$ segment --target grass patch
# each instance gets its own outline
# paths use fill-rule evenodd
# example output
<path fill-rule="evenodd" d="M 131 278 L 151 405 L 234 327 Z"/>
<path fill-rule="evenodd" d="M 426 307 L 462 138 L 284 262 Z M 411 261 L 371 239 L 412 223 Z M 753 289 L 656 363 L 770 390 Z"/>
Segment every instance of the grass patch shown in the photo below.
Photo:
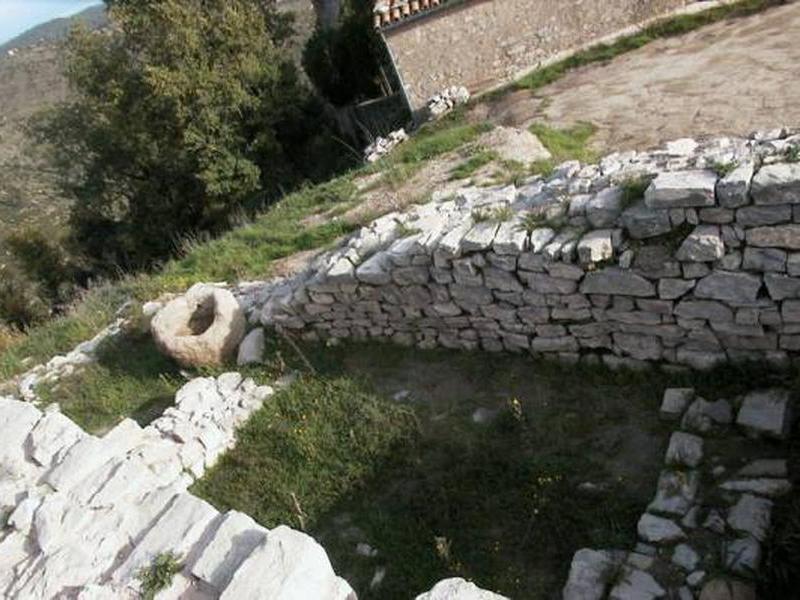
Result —
<path fill-rule="evenodd" d="M 530 127 L 530 131 L 537 136 L 542 143 L 553 156 L 550 160 L 537 163 L 540 168 L 548 165 L 557 164 L 570 160 L 577 160 L 583 163 L 591 163 L 597 161 L 597 154 L 588 148 L 589 139 L 596 131 L 596 127 L 592 123 L 580 122 L 572 127 L 560 129 L 537 123 Z"/>
<path fill-rule="evenodd" d="M 594 45 L 563 60 L 533 72 L 513 84 L 514 88 L 535 91 L 556 81 L 571 71 L 591 64 L 607 62 L 620 55 L 640 48 L 659 39 L 680 36 L 725 19 L 745 17 L 785 3 L 785 0 L 744 0 L 735 3 L 719 6 L 694 14 L 680 15 L 659 21 L 632 35 L 624 37 L 612 43 Z M 502 94 L 505 89 L 496 94 Z"/>
<path fill-rule="evenodd" d="M 270 401 L 241 431 L 238 445 L 192 490 L 222 509 L 244 510 L 268 527 L 282 522 L 305 528 L 323 542 L 338 572 L 354 584 L 363 598 L 406 598 L 431 587 L 436 580 L 451 576 L 467 577 L 486 587 L 516 597 L 543 597 L 561 586 L 573 552 L 580 546 L 628 545 L 634 542 L 636 518 L 651 495 L 657 467 L 641 488 L 610 474 L 596 454 L 613 451 L 614 442 L 598 440 L 597 429 L 622 427 L 641 410 L 652 420 L 643 429 L 657 427 L 658 390 L 646 375 L 632 382 L 604 371 L 575 379 L 586 383 L 567 390 L 562 385 L 566 369 L 526 358 L 405 349 L 379 344 L 303 348 L 319 375 L 305 377 Z M 575 493 L 579 483 L 600 479 L 610 486 L 601 503 L 596 496 Z M 493 425 L 477 426 L 470 417 L 475 408 L 487 405 L 499 413 Z M 420 401 L 402 405 L 390 399 L 397 386 L 408 386 Z M 382 586 L 370 591 L 369 582 L 379 566 L 388 568 Z M 376 557 L 359 556 L 353 551 L 359 541 L 379 549 Z M 654 448 L 654 460 L 661 461 L 660 448 Z"/>
<path fill-rule="evenodd" d="M 477 209 L 472 211 L 471 216 L 473 223 L 480 223 L 487 222 L 490 223 L 502 223 L 510 220 L 515 214 L 513 209 L 509 206 L 501 206 L 489 209 Z"/>
<path fill-rule="evenodd" d="M 277 393 L 265 406 L 252 416 L 238 434 L 238 444 L 194 486 L 193 492 L 209 500 L 222 510 L 233 508 L 244 511 L 269 528 L 285 522 L 300 528 L 312 527 L 322 514 L 345 493 L 357 488 L 375 474 L 381 458 L 414 437 L 416 425 L 411 412 L 376 396 L 360 382 L 351 379 L 303 377 L 289 388 Z"/>
<path fill-rule="evenodd" d="M 491 150 L 481 149 L 467 159 L 467 160 L 450 171 L 450 181 L 467 179 L 480 169 L 489 164 L 498 158 L 497 153 Z"/>
<path fill-rule="evenodd" d="M 106 342 L 99 351 L 97 362 L 88 366 L 76 375 L 62 379 L 54 385 L 43 384 L 37 391 L 44 402 L 58 402 L 63 412 L 83 428 L 92 433 L 103 433 L 115 425 L 123 418 L 131 417 L 144 426 L 162 414 L 165 408 L 173 404 L 175 391 L 185 382 L 176 364 L 159 353 L 149 335 L 128 334 Z"/>

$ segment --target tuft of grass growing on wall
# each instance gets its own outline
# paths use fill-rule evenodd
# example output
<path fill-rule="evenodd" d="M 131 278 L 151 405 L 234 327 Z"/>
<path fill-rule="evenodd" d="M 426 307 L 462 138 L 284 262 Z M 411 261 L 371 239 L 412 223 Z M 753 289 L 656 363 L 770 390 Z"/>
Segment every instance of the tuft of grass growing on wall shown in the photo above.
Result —
<path fill-rule="evenodd" d="M 674 16 L 657 22 L 632 35 L 624 37 L 612 43 L 594 45 L 563 60 L 537 70 L 522 78 L 514 84 L 514 88 L 535 91 L 558 80 L 572 70 L 595 63 L 607 62 L 620 55 L 640 48 L 658 39 L 679 36 L 725 19 L 746 17 L 778 5 L 785 4 L 785 0 L 743 0 L 734 3 L 718 6 L 698 13 Z M 500 91 L 495 94 L 500 95 L 504 91 Z"/>
<path fill-rule="evenodd" d="M 635 177 L 627 178 L 619 184 L 622 189 L 622 198 L 621 202 L 622 210 L 629 208 L 644 198 L 645 192 L 652 181 L 652 177 L 643 176 L 641 177 Z"/>
<path fill-rule="evenodd" d="M 157 555 L 152 561 L 151 565 L 144 568 L 138 573 L 138 578 L 141 584 L 141 596 L 142 600 L 153 600 L 160 591 L 170 586 L 175 575 L 179 573 L 182 567 L 179 557 L 174 552 L 168 552 Z"/>

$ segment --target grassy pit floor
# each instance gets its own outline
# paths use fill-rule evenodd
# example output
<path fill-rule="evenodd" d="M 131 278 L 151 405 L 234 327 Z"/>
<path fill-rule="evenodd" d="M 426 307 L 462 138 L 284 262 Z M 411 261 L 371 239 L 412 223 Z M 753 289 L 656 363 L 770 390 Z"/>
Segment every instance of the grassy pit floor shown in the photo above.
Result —
<path fill-rule="evenodd" d="M 694 377 L 651 372 L 633 373 L 533 361 L 530 357 L 414 350 L 370 344 L 305 349 L 318 374 L 305 376 L 259 411 L 241 431 L 238 445 L 192 490 L 221 508 L 245 511 L 269 528 L 284 522 L 312 533 L 327 550 L 337 572 L 351 582 L 361 598 L 409 598 L 430 588 L 438 579 L 457 575 L 514 598 L 551 598 L 561 590 L 573 552 L 582 547 L 632 547 L 637 520 L 653 493 L 671 428 L 658 422 L 658 410 L 664 388 L 692 384 L 709 397 L 731 397 L 755 381 L 767 383 L 770 377 L 764 371 L 730 370 Z M 487 423 L 475 423 L 473 416 L 477 410 L 494 417 Z M 386 570 L 380 585 L 370 586 L 375 575 Z"/>

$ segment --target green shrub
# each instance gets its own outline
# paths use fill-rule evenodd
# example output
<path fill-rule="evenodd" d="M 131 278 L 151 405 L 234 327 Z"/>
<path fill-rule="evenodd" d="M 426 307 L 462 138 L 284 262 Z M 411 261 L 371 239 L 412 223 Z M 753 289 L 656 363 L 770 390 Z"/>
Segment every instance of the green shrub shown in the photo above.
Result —
<path fill-rule="evenodd" d="M 25 329 L 34 324 L 45 320 L 50 314 L 49 305 L 39 285 L 28 277 L 21 271 L 10 265 L 0 265 L 0 325 L 6 326 L 12 326 L 19 329 Z"/>
<path fill-rule="evenodd" d="M 144 267 L 171 254 L 185 234 L 203 231 L 218 232 L 228 227 L 232 214 L 264 203 L 292 172 L 282 141 L 286 123 L 298 119 L 298 106 L 304 103 L 304 93 L 287 52 L 281 47 L 286 35 L 285 22 L 277 18 L 272 4 L 238 0 L 163 0 L 156 2 L 111 1 L 112 35 L 94 35 L 75 29 L 67 44 L 67 76 L 76 100 L 42 113 L 32 121 L 30 131 L 35 140 L 43 143 L 70 199 L 74 200 L 70 221 L 74 241 L 100 271 Z"/>

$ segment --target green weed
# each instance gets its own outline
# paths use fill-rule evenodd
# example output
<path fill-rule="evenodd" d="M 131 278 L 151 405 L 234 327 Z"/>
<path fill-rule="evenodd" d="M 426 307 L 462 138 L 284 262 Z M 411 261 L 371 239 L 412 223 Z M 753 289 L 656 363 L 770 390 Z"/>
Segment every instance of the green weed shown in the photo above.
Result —
<path fill-rule="evenodd" d="M 542 169 L 547 166 L 555 165 L 568 160 L 577 160 L 583 163 L 591 163 L 597 161 L 597 154 L 588 148 L 588 141 L 597 129 L 592 123 L 579 122 L 572 127 L 560 129 L 553 128 L 544 124 L 537 123 L 530 127 L 530 131 L 535 134 L 552 155 L 551 159 L 538 163 L 537 168 Z"/>
<path fill-rule="evenodd" d="M 178 556 L 171 552 L 160 554 L 154 558 L 151 565 L 142 569 L 138 575 L 139 580 L 141 584 L 141 594 L 142 600 L 153 600 L 160 591 L 169 587 L 174 577 L 182 568 L 180 560 Z"/>
<path fill-rule="evenodd" d="M 480 169 L 498 158 L 497 153 L 493 151 L 484 149 L 478 151 L 452 170 L 450 174 L 450 180 L 458 180 L 467 179 Z"/>

